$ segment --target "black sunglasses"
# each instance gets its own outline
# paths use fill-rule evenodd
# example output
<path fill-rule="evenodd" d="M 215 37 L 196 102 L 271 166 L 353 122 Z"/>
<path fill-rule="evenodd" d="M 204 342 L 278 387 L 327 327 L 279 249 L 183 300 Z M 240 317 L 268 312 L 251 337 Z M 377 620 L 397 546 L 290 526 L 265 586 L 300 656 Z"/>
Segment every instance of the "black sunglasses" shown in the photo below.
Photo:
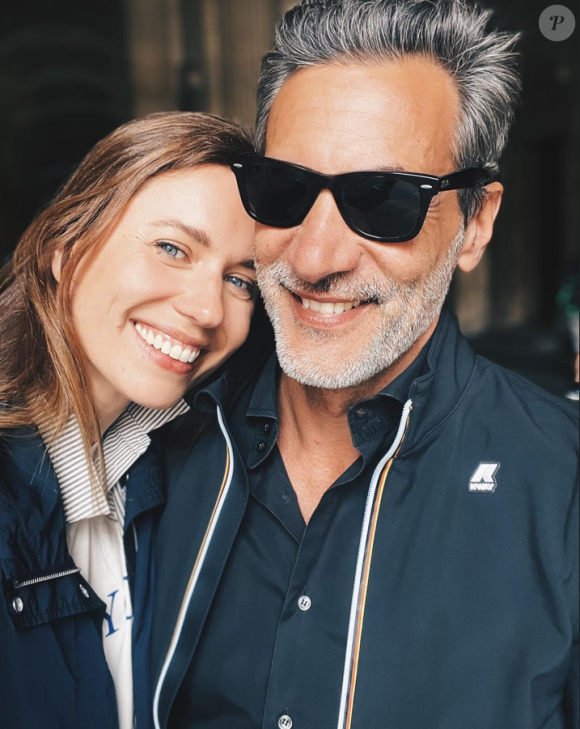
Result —
<path fill-rule="evenodd" d="M 327 176 L 297 165 L 255 154 L 248 154 L 236 158 L 231 165 L 237 179 L 242 200 L 248 214 L 259 223 L 276 228 L 293 228 L 304 221 L 323 189 L 331 190 L 344 221 L 356 233 L 369 240 L 386 243 L 402 243 L 414 239 L 422 228 L 432 199 L 440 192 L 462 189 L 488 184 L 491 180 L 488 170 L 480 168 L 464 170 L 441 177 L 403 172 L 356 172 L 334 176 Z"/>

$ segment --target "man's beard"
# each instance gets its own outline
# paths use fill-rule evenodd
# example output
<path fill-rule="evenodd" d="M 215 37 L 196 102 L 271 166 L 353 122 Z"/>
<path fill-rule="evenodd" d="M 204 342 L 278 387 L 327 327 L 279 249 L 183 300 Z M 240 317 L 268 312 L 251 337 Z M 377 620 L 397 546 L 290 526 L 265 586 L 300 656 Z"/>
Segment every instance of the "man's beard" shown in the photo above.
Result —
<path fill-rule="evenodd" d="M 268 314 L 274 327 L 279 362 L 283 372 L 303 386 L 327 390 L 339 390 L 357 387 L 392 368 L 429 329 L 441 313 L 465 239 L 465 229 L 463 225 L 445 257 L 428 273 L 414 280 L 400 283 L 386 277 L 360 282 L 350 279 L 348 274 L 336 274 L 313 284 L 300 280 L 286 261 L 280 260 L 272 264 L 257 266 L 258 280 Z M 332 361 L 327 350 L 328 346 L 340 342 L 342 334 L 310 328 L 296 321 L 292 324 L 283 321 L 282 297 L 289 297 L 284 289 L 314 298 L 322 293 L 338 300 L 371 302 L 380 310 L 380 318 L 369 342 L 361 341 L 354 351 L 343 351 L 339 361 Z M 288 326 L 297 327 L 304 339 L 311 342 L 313 346 L 291 347 Z"/>

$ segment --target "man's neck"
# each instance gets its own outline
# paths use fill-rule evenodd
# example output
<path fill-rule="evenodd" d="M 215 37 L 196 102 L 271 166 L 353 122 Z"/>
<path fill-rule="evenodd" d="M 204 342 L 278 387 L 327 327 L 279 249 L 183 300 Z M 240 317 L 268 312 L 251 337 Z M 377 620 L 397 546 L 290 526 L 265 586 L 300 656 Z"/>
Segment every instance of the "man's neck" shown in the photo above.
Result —
<path fill-rule="evenodd" d="M 372 398 L 381 392 L 404 372 L 417 358 L 431 337 L 437 325 L 437 320 L 408 352 L 389 369 L 357 387 L 336 391 L 316 389 L 302 385 L 283 374 L 280 384 L 279 401 L 280 434 L 278 444 L 307 522 L 323 495 L 332 485 L 360 456 L 353 444 L 348 419 L 349 410 L 358 403 Z"/>
<path fill-rule="evenodd" d="M 318 432 L 327 427 L 333 432 L 343 430 L 348 434 L 348 413 L 353 406 L 362 401 L 371 399 L 385 389 L 413 364 L 430 339 L 438 324 L 437 320 L 405 355 L 387 370 L 356 387 L 340 390 L 325 390 L 304 386 L 282 373 L 279 391 L 279 403 L 281 430 L 296 429 L 299 437 L 313 429 Z"/>

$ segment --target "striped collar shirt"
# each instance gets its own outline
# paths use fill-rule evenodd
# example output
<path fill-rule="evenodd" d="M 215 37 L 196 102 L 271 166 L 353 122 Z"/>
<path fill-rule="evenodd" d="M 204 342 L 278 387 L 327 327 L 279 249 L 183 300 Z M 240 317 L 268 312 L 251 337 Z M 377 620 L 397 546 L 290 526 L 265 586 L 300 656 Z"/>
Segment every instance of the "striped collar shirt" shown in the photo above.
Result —
<path fill-rule="evenodd" d="M 121 517 L 124 509 L 119 501 L 119 495 L 114 488 L 133 465 L 147 450 L 151 442 L 150 433 L 191 410 L 184 400 L 169 410 L 155 410 L 131 404 L 104 436 L 103 447 L 107 477 L 107 493 L 96 492 L 92 485 L 80 429 L 75 418 L 71 419 L 65 429 L 55 441 L 45 437 L 47 449 L 61 489 L 66 521 L 71 524 L 98 516 L 104 516 L 125 521 Z"/>

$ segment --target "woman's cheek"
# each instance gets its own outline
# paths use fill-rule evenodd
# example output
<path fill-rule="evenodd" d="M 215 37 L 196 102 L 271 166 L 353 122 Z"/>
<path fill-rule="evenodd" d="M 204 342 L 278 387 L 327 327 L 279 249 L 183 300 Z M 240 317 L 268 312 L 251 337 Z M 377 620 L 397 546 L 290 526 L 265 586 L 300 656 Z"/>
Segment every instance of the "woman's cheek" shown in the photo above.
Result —
<path fill-rule="evenodd" d="M 244 343 L 249 335 L 252 318 L 255 308 L 255 304 L 245 301 L 238 301 L 228 320 L 228 329 L 227 336 L 229 347 L 232 352 L 240 348 Z"/>

